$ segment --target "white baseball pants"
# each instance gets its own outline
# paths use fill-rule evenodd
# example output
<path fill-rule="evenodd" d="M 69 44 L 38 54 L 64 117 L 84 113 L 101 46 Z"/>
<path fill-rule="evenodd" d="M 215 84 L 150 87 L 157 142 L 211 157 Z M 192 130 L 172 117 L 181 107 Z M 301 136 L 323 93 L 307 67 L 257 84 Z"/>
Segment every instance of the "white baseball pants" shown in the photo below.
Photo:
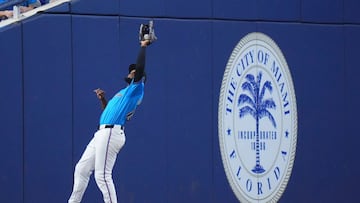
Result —
<path fill-rule="evenodd" d="M 120 125 L 116 125 L 112 128 L 105 128 L 105 125 L 101 125 L 98 131 L 94 135 L 94 136 L 86 148 L 82 156 L 76 165 L 74 173 L 74 181 L 73 190 L 70 198 L 67 202 L 72 203 L 80 203 L 84 193 L 88 185 L 90 175 L 95 170 L 94 176 L 97 184 L 103 195 L 104 203 L 117 203 L 117 196 L 112 177 L 112 170 L 118 153 L 125 143 L 125 134 Z"/>

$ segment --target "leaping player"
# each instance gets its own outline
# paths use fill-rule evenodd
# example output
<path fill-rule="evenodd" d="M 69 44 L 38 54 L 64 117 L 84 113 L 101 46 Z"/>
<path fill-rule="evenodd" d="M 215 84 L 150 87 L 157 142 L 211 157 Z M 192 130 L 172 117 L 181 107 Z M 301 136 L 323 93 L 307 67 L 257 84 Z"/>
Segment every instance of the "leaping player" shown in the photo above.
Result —
<path fill-rule="evenodd" d="M 136 63 L 130 65 L 128 74 L 125 80 L 128 85 L 122 89 L 108 102 L 105 97 L 105 92 L 100 89 L 93 90 L 101 102 L 103 110 L 100 119 L 98 131 L 95 132 L 94 136 L 86 148 L 82 156 L 76 165 L 74 173 L 74 181 L 73 190 L 68 202 L 71 203 L 80 203 L 88 184 L 90 175 L 95 171 L 94 175 L 97 184 L 103 195 L 104 203 L 117 203 L 117 197 L 115 188 L 112 177 L 112 171 L 118 153 L 125 144 L 125 138 L 124 125 L 132 116 L 135 110 L 142 100 L 144 93 L 144 85 L 146 77 L 145 70 L 145 62 L 146 48 L 157 39 L 154 30 L 152 21 L 147 25 L 141 24 L 139 33 L 140 49 Z"/>

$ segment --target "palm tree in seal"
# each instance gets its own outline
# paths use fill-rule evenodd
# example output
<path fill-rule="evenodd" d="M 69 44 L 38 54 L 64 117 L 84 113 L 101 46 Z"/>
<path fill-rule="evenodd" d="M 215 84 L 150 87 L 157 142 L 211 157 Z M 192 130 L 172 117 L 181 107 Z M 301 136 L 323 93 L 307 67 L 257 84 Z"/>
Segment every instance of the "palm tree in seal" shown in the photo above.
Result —
<path fill-rule="evenodd" d="M 250 96 L 246 94 L 240 94 L 238 101 L 238 107 L 244 104 L 248 104 L 239 109 L 239 114 L 240 118 L 241 118 L 249 114 L 256 120 L 256 143 L 255 147 L 256 153 L 256 164 L 252 171 L 257 174 L 261 174 L 266 171 L 260 164 L 260 149 L 259 144 L 260 146 L 259 135 L 259 120 L 264 117 L 268 117 L 274 127 L 276 128 L 276 123 L 274 118 L 268 109 L 275 109 L 276 105 L 273 99 L 264 99 L 265 91 L 268 90 L 272 94 L 272 85 L 270 81 L 265 82 L 261 88 L 262 72 L 259 72 L 256 78 L 252 74 L 248 74 L 245 76 L 246 80 L 241 86 L 242 90 L 249 92 Z"/>

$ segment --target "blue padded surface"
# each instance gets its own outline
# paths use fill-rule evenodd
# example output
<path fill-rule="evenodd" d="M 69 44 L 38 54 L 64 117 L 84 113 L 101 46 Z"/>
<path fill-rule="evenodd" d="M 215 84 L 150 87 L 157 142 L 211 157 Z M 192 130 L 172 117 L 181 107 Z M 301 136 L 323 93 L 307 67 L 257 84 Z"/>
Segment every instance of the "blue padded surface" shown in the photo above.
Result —
<path fill-rule="evenodd" d="M 270 21 L 268 20 L 290 21 L 296 21 L 300 20 L 301 12 L 301 0 L 294 0 L 290 1 L 284 0 L 257 0 L 257 15 L 258 19 L 265 20 Z"/>
<path fill-rule="evenodd" d="M 214 18 L 228 19 L 249 20 L 263 20 L 296 21 L 300 19 L 301 9 L 300 5 L 300 0 L 293 1 L 265 0 L 247 1 L 225 0 L 214 0 L 212 5 L 213 13 Z"/>
<path fill-rule="evenodd" d="M 45 11 L 45 12 L 50 13 L 60 13 L 69 12 L 70 10 L 70 3 L 64 3 L 58 6 Z"/>
<path fill-rule="evenodd" d="M 165 16 L 176 17 L 197 18 L 207 18 L 211 17 L 212 13 L 212 5 L 210 1 L 206 0 L 199 0 L 195 1 L 187 0 L 174 0 L 170 1 L 165 1 Z"/>
<path fill-rule="evenodd" d="M 0 154 L 0 161 L 1 165 L 0 170 L 0 202 L 23 202 L 23 189 L 22 185 L 23 181 L 23 130 L 23 100 L 22 93 L 23 89 L 22 72 L 22 51 L 21 53 L 22 40 L 19 40 L 21 36 L 21 26 L 18 25 L 1 32 L 0 43 L 2 47 L 2 51 L 0 53 L 0 68 L 1 72 L 0 77 L 0 85 L 2 88 L 2 98 L 0 101 L 0 110 L 1 114 L 0 121 L 1 131 Z"/>
<path fill-rule="evenodd" d="M 359 24 L 360 22 L 359 7 L 360 9 L 360 1 L 356 0 L 344 0 L 344 4 L 343 2 L 344 8 L 344 22 L 347 23 L 355 23 Z"/>
<path fill-rule="evenodd" d="M 346 185 L 346 187 L 340 187 L 337 189 L 341 190 L 343 195 L 350 201 L 356 200 L 358 197 L 353 195 L 357 192 L 357 182 L 360 178 L 360 176 L 357 172 L 358 164 L 356 161 L 355 166 L 353 160 L 358 159 L 358 151 L 357 153 L 359 139 L 360 139 L 357 133 L 359 124 L 357 116 L 359 115 L 360 111 L 357 107 L 360 101 L 360 97 L 358 77 L 360 75 L 360 71 L 358 67 L 358 50 L 360 45 L 360 41 L 358 37 L 360 33 L 360 29 L 359 26 L 346 26 L 344 29 L 344 38 L 345 44 L 344 46 L 345 56 L 344 72 L 345 76 L 345 86 L 344 90 L 345 98 L 345 106 L 343 110 L 345 110 L 345 127 L 342 139 L 346 142 L 346 147 L 342 149 L 344 156 L 339 168 L 346 173 L 342 174 L 343 177 L 342 186 Z"/>
<path fill-rule="evenodd" d="M 23 43 L 24 57 L 24 138 L 25 168 L 24 195 L 27 202 L 38 202 L 41 197 L 41 202 L 66 202 L 67 198 L 66 194 L 70 194 L 72 183 L 71 155 L 72 147 L 72 105 L 71 50 L 70 15 L 55 16 L 51 15 L 41 15 L 26 21 L 23 26 L 24 45 Z"/>
<path fill-rule="evenodd" d="M 259 30 L 268 33 L 277 43 L 282 50 L 287 60 L 293 78 L 297 100 L 298 114 L 298 138 L 296 158 L 290 182 L 282 199 L 286 202 L 288 201 L 301 202 L 313 201 L 317 202 L 342 201 L 346 193 L 337 186 L 342 184 L 344 180 L 342 176 L 333 176 L 338 172 L 338 168 L 351 160 L 346 158 L 344 153 L 336 149 L 340 148 L 346 148 L 345 140 L 337 138 L 343 135 L 345 116 L 345 112 L 340 108 L 336 108 L 345 105 L 344 100 L 345 95 L 343 90 L 345 86 L 343 65 L 344 61 L 344 49 L 343 40 L 344 36 L 341 26 L 336 26 L 296 25 L 265 23 L 259 25 Z M 314 174 L 314 167 L 322 173 L 312 176 L 308 174 Z M 328 196 L 329 192 L 333 194 L 338 194 L 335 196 Z M 340 164 L 335 167 L 334 162 Z M 307 187 L 302 187 L 302 185 L 307 185 Z M 315 190 L 317 195 L 313 194 Z M 296 195 L 300 193 L 301 197 Z M 294 196 L 298 197 L 294 200 Z"/>
<path fill-rule="evenodd" d="M 242 19 L 246 20 L 251 19 L 256 19 L 257 17 L 257 1 L 249 1 L 227 0 L 213 0 L 213 16 L 214 18 L 237 19 Z"/>
<path fill-rule="evenodd" d="M 211 128 L 212 120 L 216 113 L 211 111 L 212 105 L 212 83 L 211 54 L 211 35 L 212 27 L 210 21 L 191 21 L 189 20 L 179 21 L 170 20 L 165 22 L 167 33 L 159 44 L 163 47 L 163 53 L 164 57 L 162 62 L 166 69 L 166 87 L 165 94 L 167 94 L 166 106 L 167 118 L 163 123 L 166 127 L 167 143 L 167 178 L 169 186 L 167 192 L 168 198 L 168 202 L 211 202 L 212 166 L 212 135 Z"/>
<path fill-rule="evenodd" d="M 106 0 L 106 2 L 104 2 L 96 0 L 74 0 L 71 4 L 71 12 L 77 14 L 77 13 L 81 14 L 104 15 L 114 15 L 119 13 L 119 0 Z"/>
<path fill-rule="evenodd" d="M 315 1 L 311 0 L 302 0 L 301 3 L 302 11 L 301 15 L 302 17 L 302 21 L 311 22 L 332 23 L 339 23 L 343 22 L 344 9 L 343 8 L 344 4 L 344 0 L 332 0 L 330 4 L 330 0 L 319 0 Z"/>
<path fill-rule="evenodd" d="M 165 5 L 166 0 L 153 0 L 150 2 L 145 2 L 141 0 L 119 0 L 119 14 L 122 16 L 135 16 L 150 17 L 150 18 L 158 16 L 164 16 L 165 14 Z"/>

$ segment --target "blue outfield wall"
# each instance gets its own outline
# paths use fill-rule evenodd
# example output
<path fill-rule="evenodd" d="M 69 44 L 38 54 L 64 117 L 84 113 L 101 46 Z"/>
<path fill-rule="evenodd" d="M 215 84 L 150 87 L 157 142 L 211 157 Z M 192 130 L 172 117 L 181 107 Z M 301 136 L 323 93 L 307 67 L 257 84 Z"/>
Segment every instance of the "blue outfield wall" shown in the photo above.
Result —
<path fill-rule="evenodd" d="M 360 7 L 360 2 L 353 0 L 335 0 L 325 10 L 326 0 L 316 1 L 300 0 L 288 2 L 258 0 L 249 2 L 232 0 L 196 1 L 172 1 L 156 0 L 151 3 L 138 0 L 113 0 L 99 6 L 96 0 L 87 0 L 61 6 L 0 30 L 0 84 L 2 88 L 2 97 L 0 105 L 1 118 L 0 169 L 0 202 L 53 203 L 66 202 L 72 189 L 74 167 L 96 129 L 101 111 L 100 104 L 93 92 L 97 88 L 104 89 L 108 98 L 125 85 L 123 79 L 127 72 L 128 64 L 135 62 L 138 49 L 138 25 L 154 18 L 159 40 L 147 49 L 147 68 L 148 80 L 145 91 L 145 97 L 132 120 L 126 126 L 126 144 L 118 156 L 113 175 L 120 203 L 196 203 L 201 202 L 224 203 L 238 202 L 226 178 L 220 154 L 217 126 L 217 114 L 220 86 L 227 61 L 233 49 L 242 37 L 251 32 L 263 32 L 272 38 L 283 51 L 291 72 L 296 92 L 298 115 L 298 136 L 296 156 L 290 180 L 280 202 L 358 202 L 360 198 L 356 194 L 360 176 L 357 172 L 359 161 L 357 147 L 360 140 L 357 127 L 359 110 L 356 106 L 360 102 L 358 54 L 360 43 L 360 16 L 354 7 Z M 92 176 L 82 202 L 93 203 L 102 202 L 102 196 Z"/>
<path fill-rule="evenodd" d="M 22 75 L 23 70 L 22 65 L 22 45 L 21 41 L 22 33 L 22 26 L 14 25 L 5 30 L 1 33 L 0 42 L 1 45 L 8 46 L 6 50 L 1 51 L 0 57 L 1 65 L 0 84 L 2 88 L 2 96 L 0 108 L 1 115 L 1 136 L 2 140 L 0 143 L 0 161 L 1 165 L 0 174 L 0 187 L 1 191 L 0 196 L 0 202 L 23 202 L 23 183 L 24 177 L 23 173 L 24 165 L 23 112 L 23 79 Z"/>
<path fill-rule="evenodd" d="M 40 197 L 46 199 L 47 202 L 54 202 L 63 201 L 64 195 L 63 194 L 68 192 L 69 183 L 64 181 L 71 177 L 72 171 L 72 118 L 73 113 L 72 104 L 72 78 L 70 18 L 70 15 L 51 15 L 47 17 L 39 16 L 31 19 L 23 24 L 23 36 L 22 41 L 23 49 L 24 105 L 24 110 L 23 114 L 24 122 L 24 196 L 25 202 L 33 202 L 44 201 Z M 41 40 L 33 40 L 37 36 L 41 36 Z"/>

